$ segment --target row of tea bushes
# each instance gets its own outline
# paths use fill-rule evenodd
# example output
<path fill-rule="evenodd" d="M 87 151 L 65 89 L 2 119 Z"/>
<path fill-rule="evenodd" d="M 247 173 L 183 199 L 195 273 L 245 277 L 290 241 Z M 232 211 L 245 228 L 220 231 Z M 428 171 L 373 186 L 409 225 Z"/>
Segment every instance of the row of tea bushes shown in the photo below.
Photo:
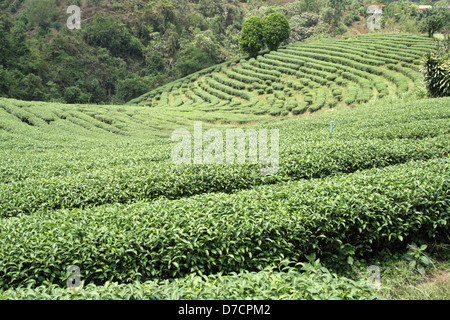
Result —
<path fill-rule="evenodd" d="M 111 204 L 90 209 L 64 210 L 34 214 L 1 220 L 0 241 L 0 288 L 6 289 L 31 282 L 38 286 L 46 282 L 63 285 L 67 266 L 78 265 L 83 271 L 83 279 L 88 283 L 103 284 L 107 281 L 126 283 L 156 279 L 181 277 L 191 273 L 206 274 L 238 272 L 244 270 L 252 271 L 285 260 L 300 261 L 308 254 L 314 253 L 325 257 L 359 258 L 380 249 L 397 249 L 412 241 L 446 240 L 449 234 L 450 176 L 450 160 L 446 158 L 362 171 L 347 175 L 260 187 L 230 195 L 219 193 L 172 200 L 162 199 L 151 202 L 139 202 L 127 205 Z"/>
<path fill-rule="evenodd" d="M 32 288 L 21 287 L 8 290 L 0 293 L 0 300 L 369 300 L 378 299 L 377 293 L 368 286 L 368 282 L 363 280 L 355 281 L 332 273 L 317 262 L 311 263 L 302 263 L 295 267 L 268 267 L 258 272 L 244 272 L 228 275 L 216 275 L 202 276 L 192 275 L 171 281 L 167 280 L 160 281 L 156 280 L 129 284 L 110 283 L 100 286 L 88 284 L 72 290 L 51 284 Z M 272 311 L 265 307 L 262 309 L 258 307 L 259 314 Z"/>

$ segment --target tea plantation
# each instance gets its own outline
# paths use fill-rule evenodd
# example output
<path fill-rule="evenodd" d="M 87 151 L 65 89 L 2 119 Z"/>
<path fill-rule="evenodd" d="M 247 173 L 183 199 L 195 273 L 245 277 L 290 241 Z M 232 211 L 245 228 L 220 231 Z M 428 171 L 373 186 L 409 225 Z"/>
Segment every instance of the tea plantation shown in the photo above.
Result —
<path fill-rule="evenodd" d="M 326 107 L 349 106 L 381 98 L 389 95 L 398 96 L 412 90 L 422 79 L 419 69 L 421 56 L 430 48 L 432 40 L 425 36 L 406 34 L 381 34 L 375 33 L 336 39 L 326 39 L 289 45 L 278 50 L 261 55 L 256 58 L 235 60 L 201 71 L 152 91 L 130 102 L 132 104 L 171 108 L 182 110 L 191 108 L 208 111 L 215 110 L 224 110 L 249 114 L 269 114 L 273 116 L 299 115 L 308 112 L 315 112 Z"/>
<path fill-rule="evenodd" d="M 377 256 L 381 252 L 401 252 L 411 242 L 447 242 L 449 238 L 450 194 L 450 126 L 450 98 L 405 100 L 400 97 L 412 92 L 421 81 L 420 58 L 430 45 L 428 38 L 414 35 L 390 34 L 371 34 L 340 40 L 322 40 L 288 46 L 254 59 L 237 61 L 203 71 L 151 92 L 123 106 L 69 105 L 0 99 L 0 299 L 380 299 L 365 279 L 354 279 L 335 272 L 329 266 Z M 223 131 L 232 127 L 279 130 L 279 171 L 274 175 L 260 175 L 261 164 L 227 165 L 174 164 L 171 157 L 173 130 L 181 128 L 192 130 L 194 121 L 203 121 L 204 129 L 215 128 Z M 83 286 L 72 291 L 67 288 L 67 268 L 73 265 L 80 267 Z"/>

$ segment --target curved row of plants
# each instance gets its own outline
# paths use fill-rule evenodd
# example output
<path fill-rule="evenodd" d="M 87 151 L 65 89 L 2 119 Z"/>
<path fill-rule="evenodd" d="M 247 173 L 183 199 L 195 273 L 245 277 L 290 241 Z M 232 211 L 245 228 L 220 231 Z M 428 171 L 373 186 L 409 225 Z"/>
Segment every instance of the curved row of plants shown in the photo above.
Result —
<path fill-rule="evenodd" d="M 118 161 L 108 163 L 108 152 L 117 152 L 120 147 L 110 147 L 105 150 L 103 163 L 96 161 L 97 157 L 86 155 L 81 165 L 70 168 L 50 162 L 56 157 L 51 155 L 48 161 L 42 162 L 42 158 L 24 157 L 30 169 L 8 170 L 0 177 L 0 216 L 9 217 L 36 212 L 65 208 L 88 207 L 110 203 L 129 203 L 134 201 L 155 199 L 162 196 L 172 199 L 210 192 L 233 192 L 263 184 L 302 179 L 318 178 L 361 170 L 404 163 L 411 160 L 425 160 L 444 157 L 449 151 L 448 98 L 398 106 L 387 103 L 355 110 L 344 115 L 325 115 L 301 122 L 291 121 L 271 126 L 280 130 L 279 168 L 275 176 L 261 176 L 262 164 L 252 165 L 176 165 L 171 162 L 171 147 L 148 147 L 147 152 L 154 150 L 154 157 L 144 156 L 140 145 L 128 149 L 131 153 L 127 156 L 119 157 Z M 335 132 L 330 135 L 329 128 L 330 119 L 336 122 Z"/>
<path fill-rule="evenodd" d="M 147 280 L 183 277 L 189 274 L 208 274 L 253 271 L 286 260 L 301 261 L 311 253 L 334 259 L 350 259 L 363 257 L 381 249 L 395 250 L 407 243 L 419 240 L 446 240 L 449 234 L 450 174 L 450 162 L 447 158 L 424 161 L 415 161 L 400 165 L 361 171 L 347 175 L 260 187 L 230 195 L 222 193 L 203 195 L 175 200 L 162 199 L 151 202 L 138 202 L 126 205 L 113 204 L 87 209 L 64 210 L 26 215 L 1 220 L 0 241 L 0 288 L 6 289 L 20 285 L 40 285 L 47 282 L 63 286 L 65 282 L 67 266 L 76 265 L 82 269 L 85 282 L 100 285 L 110 281 L 122 283 L 142 282 Z"/>
<path fill-rule="evenodd" d="M 190 82 L 198 82 L 202 89 L 215 97 L 209 97 L 197 89 L 187 95 L 200 95 L 205 102 L 215 104 L 224 101 L 221 106 L 241 105 L 239 103 L 229 104 L 233 97 L 248 100 L 242 103 L 248 108 L 253 108 L 254 114 L 268 114 L 275 116 L 298 115 L 306 111 L 315 112 L 327 106 L 334 107 L 342 103 L 348 105 L 367 102 L 374 98 L 373 87 L 378 92 L 377 99 L 390 95 L 400 95 L 411 90 L 408 79 L 417 82 L 421 76 L 417 67 L 425 51 L 431 44 L 429 38 L 408 34 L 397 35 L 389 34 L 380 35 L 362 35 L 345 39 L 325 39 L 304 43 L 298 43 L 282 47 L 278 51 L 264 52 L 256 58 L 236 60 L 207 69 L 153 91 L 130 103 L 144 103 L 150 106 L 163 106 L 167 101 L 166 94 Z M 307 97 L 300 91 L 292 91 L 298 103 L 313 104 L 308 108 L 294 108 L 288 107 L 287 99 L 278 98 L 279 93 L 292 87 L 286 82 L 291 80 L 315 90 L 319 85 L 331 95 L 331 86 L 335 84 L 341 87 L 343 94 L 342 99 L 335 99 L 329 103 L 321 103 L 322 95 Z M 345 89 L 352 86 L 349 82 L 355 83 L 363 90 L 354 98 L 354 90 L 347 94 Z M 265 106 L 265 96 L 273 94 L 277 102 L 271 106 Z M 184 103 L 174 97 L 174 102 L 166 105 L 175 107 Z M 207 104 L 196 105 L 187 103 L 195 108 L 207 109 Z M 280 82 L 280 88 L 275 88 L 276 82 Z M 201 79 L 206 74 L 207 82 Z M 309 80 L 306 84 L 303 80 Z"/>

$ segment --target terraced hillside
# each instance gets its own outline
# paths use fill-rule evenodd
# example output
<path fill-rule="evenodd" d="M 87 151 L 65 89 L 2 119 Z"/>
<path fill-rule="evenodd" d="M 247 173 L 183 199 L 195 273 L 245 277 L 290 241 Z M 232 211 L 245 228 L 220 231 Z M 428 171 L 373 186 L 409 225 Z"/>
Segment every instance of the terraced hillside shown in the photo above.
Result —
<path fill-rule="evenodd" d="M 315 112 L 323 108 L 345 106 L 363 103 L 387 96 L 400 96 L 414 89 L 422 80 L 419 70 L 422 55 L 431 47 L 431 39 L 424 36 L 408 34 L 378 34 L 374 33 L 339 39 L 326 39 L 291 45 L 281 48 L 277 51 L 263 54 L 254 59 L 244 59 L 232 61 L 194 74 L 152 91 L 129 102 L 133 104 L 181 110 L 224 111 L 246 114 L 279 116 L 298 115 L 308 112 Z"/>
<path fill-rule="evenodd" d="M 342 259 L 366 257 L 383 249 L 396 250 L 417 239 L 444 239 L 448 236 L 449 202 L 449 98 L 441 98 L 403 104 L 396 100 L 381 100 L 351 110 L 273 123 L 269 128 L 280 129 L 280 169 L 276 176 L 260 176 L 259 165 L 176 165 L 169 159 L 173 145 L 168 137 L 157 138 L 152 130 L 132 117 L 119 117 L 124 111 L 140 108 L 142 117 L 152 118 L 154 108 L 124 107 L 111 113 L 118 118 L 101 118 L 97 106 L 84 106 L 84 115 L 74 110 L 71 116 L 62 116 L 70 106 L 53 104 L 28 105 L 14 100 L 1 99 L 0 136 L 0 297 L 13 299 L 102 297 L 107 298 L 315 298 L 369 299 L 377 295 L 365 283 L 336 276 L 310 265 L 288 269 L 281 267 L 286 261 L 300 262 L 313 253 L 323 258 Z M 74 293 L 66 288 L 66 269 L 71 265 L 79 265 L 87 288 Z M 330 120 L 335 121 L 335 131 L 329 132 Z M 266 285 L 256 286 L 261 279 Z"/>
<path fill-rule="evenodd" d="M 376 257 L 382 252 L 401 253 L 409 242 L 418 241 L 443 243 L 449 240 L 450 174 L 449 150 L 450 146 L 450 98 L 428 99 L 407 102 L 397 97 L 411 90 L 420 80 L 418 71 L 420 56 L 431 44 L 422 36 L 373 34 L 344 40 L 323 40 L 286 47 L 255 60 L 241 61 L 207 70 L 178 81 L 122 106 L 72 105 L 0 99 L 0 299 L 370 299 L 381 297 L 364 279 L 349 278 L 323 267 L 347 264 Z M 274 175 L 261 175 L 262 164 L 177 164 L 172 159 L 171 133 L 180 127 L 192 131 L 194 121 L 203 121 L 203 130 L 214 128 L 223 133 L 229 128 L 279 130 L 279 169 Z M 84 285 L 73 291 L 67 288 L 69 266 L 79 266 Z M 310 117 L 293 117 L 329 106 L 337 105 L 334 112 L 320 112 Z"/>

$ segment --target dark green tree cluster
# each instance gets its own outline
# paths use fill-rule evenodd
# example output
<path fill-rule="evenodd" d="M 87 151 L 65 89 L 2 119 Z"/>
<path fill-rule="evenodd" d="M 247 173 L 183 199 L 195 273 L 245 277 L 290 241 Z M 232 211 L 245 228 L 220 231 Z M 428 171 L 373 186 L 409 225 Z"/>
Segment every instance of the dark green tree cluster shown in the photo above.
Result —
<path fill-rule="evenodd" d="M 68 5 L 64 1 L 46 0 L 0 0 L 0 96 L 26 100 L 36 100 L 75 103 L 123 103 L 168 82 L 239 55 L 238 40 L 244 15 L 244 11 L 239 2 L 226 2 L 215 0 L 137 0 L 132 3 L 125 1 L 74 1 L 82 10 L 82 30 L 69 30 L 66 25 L 67 17 L 66 10 Z"/>
<path fill-rule="evenodd" d="M 262 48 L 266 46 L 271 50 L 277 50 L 280 44 L 288 40 L 290 36 L 290 29 L 289 22 L 283 14 L 279 12 L 274 12 L 263 18 L 255 16 L 251 17 L 244 22 L 239 42 L 239 46 L 241 51 L 248 53 L 251 57 L 255 57 Z"/>
<path fill-rule="evenodd" d="M 82 30 L 69 30 L 66 25 L 68 1 L 50 0 L 0 0 L 0 96 L 26 100 L 38 100 L 77 103 L 123 103 L 159 86 L 207 67 L 238 57 L 242 52 L 254 56 L 265 47 L 273 51 L 282 43 L 301 41 L 319 34 L 335 35 L 345 33 L 348 27 L 366 13 L 369 0 L 297 0 L 278 6 L 272 0 L 137 0 L 131 1 L 119 0 L 109 1 L 105 0 L 73 1 L 82 8 Z M 387 28 L 399 25 L 402 32 L 426 32 L 432 35 L 437 32 L 448 32 L 450 17 L 445 5 L 449 0 L 432 1 L 433 10 L 417 10 L 418 1 L 382 1 L 385 5 L 382 22 Z"/>

